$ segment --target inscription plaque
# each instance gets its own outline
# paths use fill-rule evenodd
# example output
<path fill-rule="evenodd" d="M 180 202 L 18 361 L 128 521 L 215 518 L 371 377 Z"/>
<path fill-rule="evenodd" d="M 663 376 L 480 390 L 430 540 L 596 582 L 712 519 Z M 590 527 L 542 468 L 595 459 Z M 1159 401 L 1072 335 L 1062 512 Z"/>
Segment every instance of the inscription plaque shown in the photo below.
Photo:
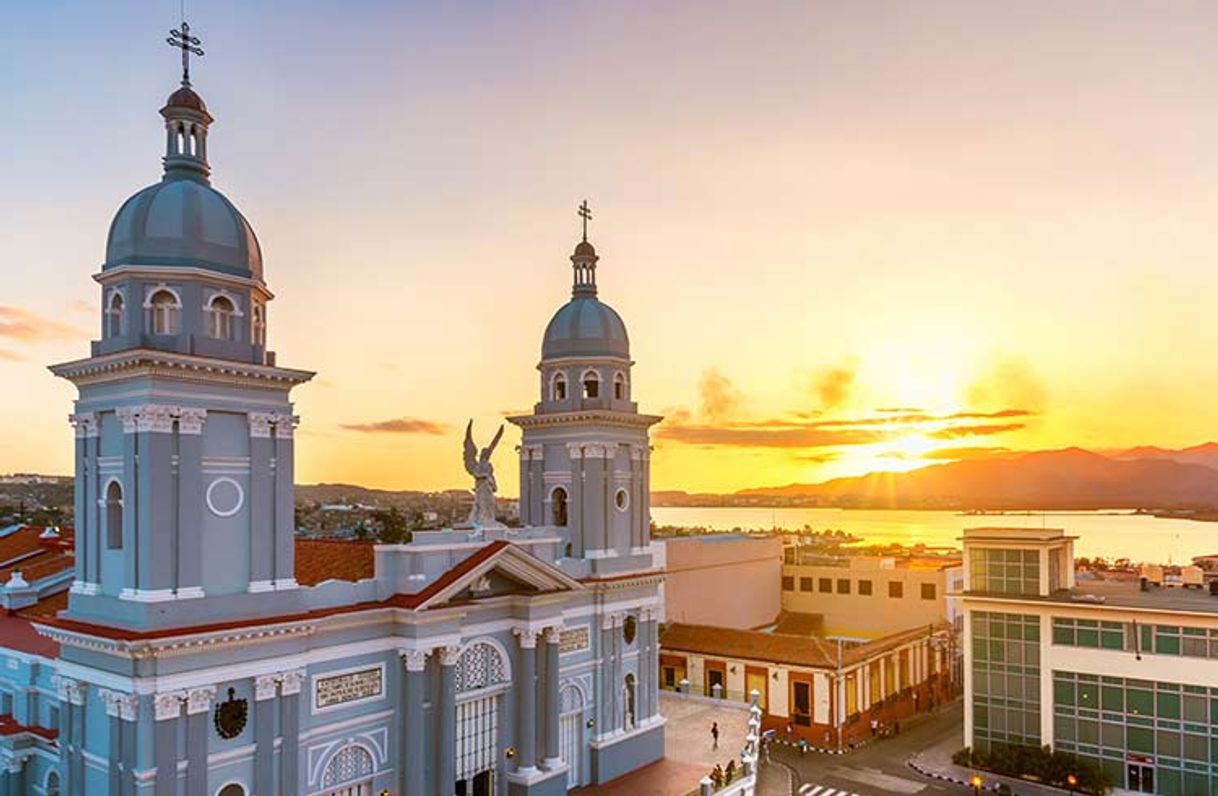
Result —
<path fill-rule="evenodd" d="M 383 694 L 383 668 L 379 666 L 363 670 L 336 675 L 316 678 L 314 702 L 316 709 L 324 709 L 352 702 L 376 698 Z"/>

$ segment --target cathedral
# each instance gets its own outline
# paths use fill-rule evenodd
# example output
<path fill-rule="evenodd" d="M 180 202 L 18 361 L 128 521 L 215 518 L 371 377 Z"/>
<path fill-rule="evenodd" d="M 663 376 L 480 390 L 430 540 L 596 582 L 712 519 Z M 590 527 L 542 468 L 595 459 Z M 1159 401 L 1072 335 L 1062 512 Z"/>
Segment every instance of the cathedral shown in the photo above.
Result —
<path fill-rule="evenodd" d="M 379 545 L 297 539 L 294 526 L 294 415 L 290 392 L 314 374 L 282 365 L 268 347 L 271 293 L 254 227 L 212 183 L 208 157 L 211 114 L 185 69 L 191 36 L 183 25 L 183 81 L 164 103 L 164 176 L 125 201 L 115 214 L 98 274 L 100 332 L 87 357 L 50 368 L 75 386 L 75 528 L 21 529 L 0 539 L 0 599 L 7 611 L 0 621 L 0 794 L 208 796 L 493 796 L 557 793 L 609 780 L 664 756 L 663 720 L 658 711 L 658 624 L 663 618 L 662 578 L 649 536 L 649 427 L 660 418 L 640 413 L 634 400 L 628 335 L 621 317 L 597 296 L 597 253 L 585 234 L 571 256 L 573 291 L 545 328 L 533 412 L 509 419 L 519 430 L 520 528 L 478 523 L 468 528 L 417 532 L 407 544 Z"/>

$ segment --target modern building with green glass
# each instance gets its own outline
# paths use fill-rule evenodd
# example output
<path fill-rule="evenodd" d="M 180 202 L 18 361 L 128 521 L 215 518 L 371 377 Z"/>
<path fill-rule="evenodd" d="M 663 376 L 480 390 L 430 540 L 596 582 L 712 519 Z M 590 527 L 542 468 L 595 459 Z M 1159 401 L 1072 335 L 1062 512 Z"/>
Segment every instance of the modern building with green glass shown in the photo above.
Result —
<path fill-rule="evenodd" d="M 1144 591 L 1137 579 L 1074 575 L 1073 538 L 1058 529 L 980 528 L 964 531 L 965 590 L 963 595 L 965 659 L 965 744 L 984 752 L 1002 744 L 1047 746 L 1093 760 L 1107 771 L 1117 791 L 1196 796 L 1218 796 L 1218 599 L 1205 591 L 1154 587 Z"/>

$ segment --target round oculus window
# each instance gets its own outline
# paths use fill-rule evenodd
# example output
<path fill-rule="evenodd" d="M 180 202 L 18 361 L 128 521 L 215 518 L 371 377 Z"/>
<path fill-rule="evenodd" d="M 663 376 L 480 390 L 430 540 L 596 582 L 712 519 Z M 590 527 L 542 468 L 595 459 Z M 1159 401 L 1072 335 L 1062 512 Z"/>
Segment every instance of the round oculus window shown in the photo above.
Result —
<path fill-rule="evenodd" d="M 624 489 L 618 489 L 615 495 L 614 501 L 616 506 L 619 511 L 623 511 L 629 506 L 629 497 L 628 492 Z"/>
<path fill-rule="evenodd" d="M 220 477 L 212 481 L 207 488 L 205 495 L 206 504 L 212 513 L 220 517 L 229 517 L 234 515 L 242 508 L 244 501 L 244 492 L 240 484 L 234 479 L 227 477 Z"/>

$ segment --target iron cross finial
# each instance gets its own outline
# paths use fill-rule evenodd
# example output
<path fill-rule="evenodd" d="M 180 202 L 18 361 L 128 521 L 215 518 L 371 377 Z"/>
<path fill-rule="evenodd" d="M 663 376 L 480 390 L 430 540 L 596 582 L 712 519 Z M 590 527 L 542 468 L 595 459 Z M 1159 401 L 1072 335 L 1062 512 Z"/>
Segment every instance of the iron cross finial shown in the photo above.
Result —
<path fill-rule="evenodd" d="M 201 58 L 204 54 L 204 50 L 198 46 L 202 43 L 199 38 L 191 36 L 189 25 L 184 19 L 179 29 L 170 30 L 170 37 L 166 39 L 166 43 L 181 50 L 182 66 L 182 85 L 190 86 L 189 73 L 189 55 L 193 53 Z"/>
<path fill-rule="evenodd" d="M 582 220 L 583 234 L 583 240 L 587 242 L 587 226 L 588 222 L 592 217 L 592 213 L 585 198 L 582 202 L 578 209 L 578 213 Z"/>

